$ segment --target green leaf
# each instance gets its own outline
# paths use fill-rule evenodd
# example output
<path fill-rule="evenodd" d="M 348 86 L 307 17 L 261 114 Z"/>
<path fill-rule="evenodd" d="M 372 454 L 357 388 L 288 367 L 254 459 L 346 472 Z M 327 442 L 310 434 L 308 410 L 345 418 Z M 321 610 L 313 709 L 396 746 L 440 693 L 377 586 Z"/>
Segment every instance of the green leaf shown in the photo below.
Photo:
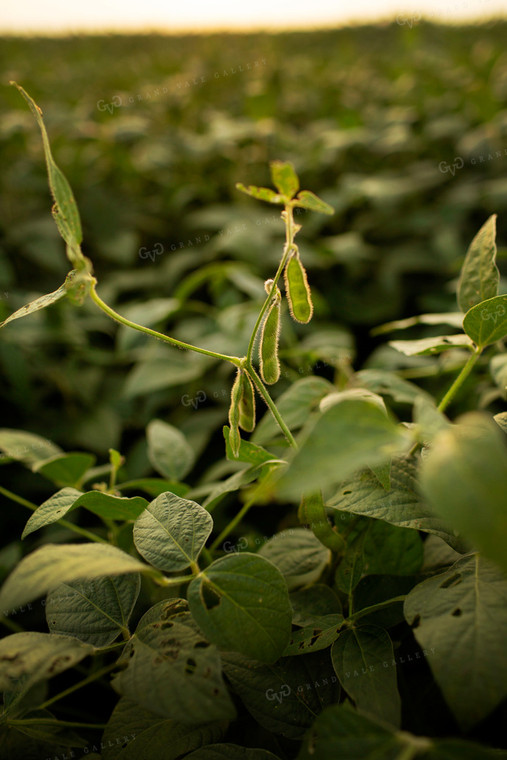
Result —
<path fill-rule="evenodd" d="M 289 591 L 300 586 L 310 585 L 318 580 L 325 568 L 331 561 L 331 551 L 322 544 L 315 536 L 312 531 L 302 527 L 298 527 L 279 532 L 265 543 L 260 549 L 258 554 L 273 563 L 280 571 L 284 577 Z"/>
<path fill-rule="evenodd" d="M 292 614 L 286 583 L 280 572 L 272 563 L 260 556 L 245 552 L 233 556 L 229 555 L 216 560 L 191 582 L 188 589 L 188 600 L 192 615 L 209 640 L 216 644 L 220 649 L 238 652 L 267 663 L 275 661 L 282 653 L 289 640 Z"/>
<path fill-rule="evenodd" d="M 171 480 L 181 480 L 193 467 L 195 458 L 192 449 L 183 434 L 173 426 L 160 420 L 152 420 L 147 427 L 148 454 L 151 464 L 158 473 Z"/>
<path fill-rule="evenodd" d="M 329 614 L 321 617 L 315 620 L 313 624 L 292 632 L 290 640 L 283 654 L 284 657 L 301 655 L 326 649 L 331 646 L 338 636 L 340 628 L 344 620 L 343 615 L 339 614 Z"/>
<path fill-rule="evenodd" d="M 311 625 L 314 619 L 333 614 L 342 614 L 342 608 L 340 599 L 329 586 L 322 584 L 315 584 L 313 586 L 295 591 L 290 593 L 290 600 L 293 610 L 293 624 L 301 626 L 307 626 Z"/>
<path fill-rule="evenodd" d="M 236 712 L 222 677 L 222 667 L 218 650 L 190 625 L 180 620 L 169 618 L 139 626 L 129 645 L 129 657 L 127 667 L 118 674 L 113 682 L 114 688 L 125 697 L 136 702 L 143 708 L 161 716 L 186 724 L 197 724 L 217 720 L 233 720 Z"/>
<path fill-rule="evenodd" d="M 47 623 L 51 632 L 73 637 L 97 647 L 104 647 L 113 642 L 121 632 L 128 632 L 128 622 L 140 591 L 140 576 L 136 574 L 129 574 L 61 584 L 48 594 L 45 610 Z"/>
<path fill-rule="evenodd" d="M 181 498 L 170 492 L 165 492 L 152 501 L 135 522 L 133 535 L 136 548 L 143 557 L 154 566 L 162 570 L 174 572 L 187 568 L 196 561 L 213 528 L 213 521 L 210 514 L 196 502 Z"/>
<path fill-rule="evenodd" d="M 196 726 L 180 724 L 166 717 L 162 717 L 141 707 L 136 701 L 121 697 L 114 709 L 104 732 L 102 756 L 103 760 L 166 760 L 177 760 L 187 753 L 203 745 L 220 740 L 225 732 L 226 722 L 208 723 Z"/>
<path fill-rule="evenodd" d="M 223 428 L 223 432 L 226 445 L 226 457 L 231 461 L 242 461 L 257 466 L 269 461 L 279 461 L 265 449 L 248 441 L 241 439 L 238 456 L 234 457 L 229 441 L 230 429 L 226 424 Z"/>
<path fill-rule="evenodd" d="M 418 440 L 425 445 L 429 444 L 439 432 L 450 428 L 451 424 L 448 418 L 441 412 L 437 408 L 434 401 L 425 396 L 421 396 L 415 399 L 413 413 L 413 417 L 415 426 L 415 434 Z"/>
<path fill-rule="evenodd" d="M 22 632 L 7 636 L 0 641 L 0 691 L 14 692 L 16 701 L 39 681 L 48 679 L 72 667 L 94 651 L 94 647 L 69 637 L 37 632 Z"/>
<path fill-rule="evenodd" d="M 52 155 L 48 137 L 42 117 L 42 111 L 24 89 L 15 82 L 10 82 L 16 87 L 27 102 L 39 126 L 42 137 L 51 193 L 55 202 L 53 214 L 61 235 L 67 244 L 67 255 L 73 265 L 79 264 L 79 268 L 83 268 L 85 260 L 79 247 L 82 241 L 82 229 L 78 209 L 70 186 L 66 178 L 55 162 Z"/>
<path fill-rule="evenodd" d="M 505 640 L 507 629 L 507 579 L 495 566 L 475 555 L 460 558 L 451 568 L 417 585 L 406 598 L 404 608 L 406 620 L 413 628 L 414 635 L 421 647 L 428 651 L 428 660 L 434 676 L 447 702 L 463 731 L 468 730 L 488 715 L 507 695 L 507 659 L 505 655 Z"/>
<path fill-rule="evenodd" d="M 325 214 L 330 215 L 335 214 L 334 210 L 331 206 L 321 199 L 311 191 L 300 191 L 295 202 L 293 201 L 294 205 Z"/>
<path fill-rule="evenodd" d="M 420 569 L 423 561 L 423 542 L 417 531 L 391 525 L 381 520 L 371 520 L 366 533 L 363 548 L 363 574 L 406 575 L 416 574 Z"/>
<path fill-rule="evenodd" d="M 116 547 L 105 544 L 47 544 L 34 551 L 22 560 L 11 573 L 4 584 L 0 593 L 0 608 L 5 611 L 22 605 L 47 593 L 62 583 L 84 578 L 92 579 L 97 577 L 149 571 L 149 567 Z"/>
<path fill-rule="evenodd" d="M 417 398 L 422 397 L 431 400 L 432 397 L 415 384 L 401 378 L 393 372 L 387 370 L 377 369 L 361 370 L 355 374 L 354 380 L 360 387 L 368 389 L 378 394 L 385 396 L 390 396 L 395 402 L 413 404 Z"/>
<path fill-rule="evenodd" d="M 183 483 L 167 480 L 160 478 L 141 478 L 124 482 L 119 485 L 119 490 L 126 491 L 134 489 L 143 491 L 152 497 L 156 497 L 167 491 L 174 493 L 179 496 L 183 496 L 189 491 L 189 486 Z"/>
<path fill-rule="evenodd" d="M 416 462 L 410 459 L 400 458 L 393 460 L 391 468 L 391 490 L 387 492 L 379 483 L 373 473 L 366 471 L 343 483 L 331 498 L 327 500 L 326 506 L 342 511 L 374 518 L 402 527 L 409 528 L 435 534 L 442 538 L 455 549 L 463 552 L 468 550 L 467 544 L 425 504 L 419 493 Z"/>
<path fill-rule="evenodd" d="M 23 306 L 10 315 L 3 321 L 0 324 L 0 329 L 10 322 L 23 317 L 52 305 L 65 296 L 67 291 L 64 283 L 56 291 L 43 295 Z"/>
<path fill-rule="evenodd" d="M 354 711 L 350 705 L 346 703 L 329 707 L 319 716 L 306 736 L 297 760 L 334 760 L 338 758 L 349 760 L 407 760 L 412 757 L 420 760 L 506 760 L 507 752 L 486 747 L 474 743 L 451 739 L 433 739 L 391 729 L 385 723 L 374 720 L 360 712 Z"/>
<path fill-rule="evenodd" d="M 331 648 L 331 657 L 334 669 L 342 685 L 359 709 L 399 728 L 401 717 L 401 702 L 396 679 L 396 669 L 390 666 L 394 656 L 392 641 L 386 631 L 376 626 L 366 625 L 341 632 Z"/>
<path fill-rule="evenodd" d="M 311 411 L 316 408 L 324 396 L 335 389 L 331 383 L 323 378 L 311 376 L 297 381 L 276 400 L 279 411 L 286 423 L 292 431 L 300 427 L 306 422 Z M 267 412 L 258 424 L 251 438 L 254 443 L 265 444 L 279 434 L 279 428 L 271 413 Z"/>
<path fill-rule="evenodd" d="M 236 183 L 236 188 L 250 196 L 255 198 L 261 200 L 275 204 L 284 204 L 286 200 L 283 195 L 277 194 L 271 189 L 262 187 L 258 187 L 251 185 L 247 187 L 241 183 Z"/>
<path fill-rule="evenodd" d="M 27 522 L 21 537 L 25 538 L 32 532 L 62 519 L 65 515 L 79 507 L 84 507 L 98 516 L 110 519 L 121 520 L 134 520 L 141 514 L 148 504 L 147 500 L 141 497 L 119 497 L 101 492 L 95 491 L 84 493 L 72 487 L 65 487 L 53 495 L 35 510 Z"/>
<path fill-rule="evenodd" d="M 502 339 L 507 335 L 507 295 L 499 295 L 476 305 L 467 312 L 464 318 L 463 325 L 465 331 L 470 338 L 475 342 L 479 349 Z"/>
<path fill-rule="evenodd" d="M 488 414 L 473 412 L 461 417 L 457 424 L 441 432 L 435 439 L 429 453 L 423 461 L 421 471 L 421 487 L 435 513 L 447 521 L 457 529 L 486 557 L 494 561 L 507 573 L 507 450 L 503 433 Z"/>
<path fill-rule="evenodd" d="M 47 439 L 35 434 L 26 431 L 3 428 L 0 431 L 0 450 L 7 456 L 15 460 L 21 461 L 27 466 L 32 467 L 36 464 L 51 457 L 64 454 L 58 446 Z"/>
<path fill-rule="evenodd" d="M 449 312 L 445 313 L 431 313 L 423 314 L 401 320 L 397 320 L 386 323 L 375 328 L 371 332 L 372 336 L 382 334 L 396 330 L 403 330 L 419 324 L 434 325 L 444 324 L 449 325 L 458 329 L 462 327 L 463 317 L 462 312 Z"/>
<path fill-rule="evenodd" d="M 414 340 L 401 340 L 389 341 L 388 345 L 400 352 L 408 356 L 425 355 L 434 355 L 453 348 L 465 348 L 471 350 L 474 348 L 472 341 L 464 334 L 432 337 Z"/>
<path fill-rule="evenodd" d="M 299 180 L 292 163 L 279 161 L 270 161 L 270 167 L 272 182 L 279 192 L 283 196 L 290 200 L 295 195 L 299 188 Z"/>
<path fill-rule="evenodd" d="M 299 449 L 293 457 L 287 470 L 276 485 L 277 490 L 280 496 L 287 499 L 298 498 L 303 492 L 326 487 L 345 479 L 361 468 L 384 463 L 390 456 L 405 449 L 407 443 L 406 432 L 389 419 L 383 411 L 374 402 L 361 399 L 346 399 L 328 409 L 312 424 Z"/>
<path fill-rule="evenodd" d="M 304 733 L 324 707 L 339 698 L 339 686 L 337 678 L 333 673 L 328 652 L 318 652 L 298 657 L 283 658 L 274 664 L 266 665 L 239 655 L 228 652 L 222 655 L 225 673 L 232 687 L 256 722 L 266 730 L 293 740 L 301 739 Z"/>
<path fill-rule="evenodd" d="M 70 486 L 79 487 L 82 478 L 89 468 L 93 466 L 97 458 L 93 454 L 77 452 L 60 455 L 56 455 L 46 460 L 37 462 L 33 469 L 59 486 Z"/>
<path fill-rule="evenodd" d="M 214 744 L 202 748 L 194 752 L 187 756 L 187 760 L 279 760 L 279 758 L 270 752 L 264 749 L 248 748 L 233 744 Z"/>
<path fill-rule="evenodd" d="M 499 282 L 499 272 L 495 262 L 496 256 L 496 213 L 486 221 L 472 241 L 466 255 L 462 268 L 458 284 L 457 299 L 459 308 L 466 313 L 470 308 L 481 302 L 497 295 Z"/>

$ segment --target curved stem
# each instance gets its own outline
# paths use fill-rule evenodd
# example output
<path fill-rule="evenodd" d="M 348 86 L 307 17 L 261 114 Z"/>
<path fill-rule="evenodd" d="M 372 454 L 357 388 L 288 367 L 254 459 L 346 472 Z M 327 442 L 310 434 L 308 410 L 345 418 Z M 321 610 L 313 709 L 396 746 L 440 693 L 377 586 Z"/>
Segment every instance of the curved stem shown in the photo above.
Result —
<path fill-rule="evenodd" d="M 236 515 L 232 519 L 213 542 L 209 548 L 209 552 L 213 553 L 220 544 L 241 521 L 255 502 L 255 498 L 252 498 L 247 501 Z"/>
<path fill-rule="evenodd" d="M 90 289 L 90 295 L 92 299 L 97 305 L 103 311 L 110 317 L 121 324 L 156 338 L 179 348 L 193 351 L 214 358 L 227 361 L 231 363 L 236 367 L 240 367 L 241 358 L 223 354 L 191 345 L 144 326 L 142 326 L 120 315 L 100 298 L 96 291 L 97 280 L 93 277 Z"/>
<path fill-rule="evenodd" d="M 293 216 L 293 210 L 291 205 L 286 205 L 285 208 L 286 215 L 285 219 L 286 227 L 286 241 L 283 255 L 276 273 L 273 279 L 273 283 L 271 291 L 266 298 L 254 326 L 250 339 L 247 352 L 247 361 L 251 363 L 256 337 L 264 316 L 271 302 L 272 295 L 275 291 L 276 286 L 283 272 L 288 257 L 294 246 L 295 227 Z"/>
<path fill-rule="evenodd" d="M 57 521 L 56 522 L 77 534 L 96 542 L 109 544 L 106 540 L 89 531 L 62 518 Z M 0 486 L 0 493 L 12 500 L 33 511 L 38 509 L 37 505 Z"/>
<path fill-rule="evenodd" d="M 37 709 L 41 710 L 45 709 L 54 703 L 94 681 L 100 678 L 108 673 L 112 670 L 117 667 L 117 663 L 115 662 L 100 669 L 91 674 L 84 679 L 71 686 L 40 704 Z"/>
<path fill-rule="evenodd" d="M 298 448 L 297 444 L 291 432 L 283 419 L 270 395 L 256 371 L 253 367 L 250 362 L 245 361 L 244 367 L 250 376 L 257 389 L 260 394 L 275 418 L 275 419 L 290 445 L 292 447 L 296 449 Z"/>
<path fill-rule="evenodd" d="M 465 364 L 449 389 L 442 399 L 438 406 L 438 410 L 442 412 L 446 409 L 449 404 L 453 399 L 460 388 L 470 373 L 473 367 L 479 358 L 482 352 L 482 348 L 477 348 L 471 355 Z"/>

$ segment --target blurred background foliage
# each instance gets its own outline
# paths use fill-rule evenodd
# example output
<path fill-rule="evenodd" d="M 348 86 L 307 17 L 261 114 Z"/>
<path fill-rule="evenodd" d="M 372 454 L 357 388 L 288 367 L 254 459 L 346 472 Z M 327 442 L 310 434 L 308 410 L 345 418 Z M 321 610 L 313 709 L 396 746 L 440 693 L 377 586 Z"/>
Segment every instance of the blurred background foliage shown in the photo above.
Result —
<path fill-rule="evenodd" d="M 352 369 L 393 369 L 438 395 L 448 386 L 453 356 L 408 358 L 382 346 L 387 336 L 372 336 L 370 330 L 381 323 L 428 311 L 456 311 L 455 281 L 469 242 L 490 214 L 498 213 L 498 243 L 507 241 L 507 22 L 482 26 L 446 27 L 428 24 L 371 26 L 319 32 L 193 36 L 108 36 L 43 39 L 2 38 L 0 49 L 0 165 L 0 319 L 35 296 L 58 288 L 67 270 L 63 245 L 52 219 L 40 135 L 25 102 L 7 82 L 15 79 L 33 96 L 43 110 L 56 161 L 68 177 L 80 208 L 84 232 L 84 251 L 93 261 L 102 297 L 126 316 L 199 345 L 242 356 L 263 296 L 263 281 L 274 273 L 283 246 L 283 228 L 277 209 L 248 198 L 235 190 L 235 183 L 269 185 L 269 160 L 292 160 L 305 188 L 314 191 L 337 210 L 333 217 L 301 213 L 300 247 L 314 294 L 315 316 L 309 326 L 293 326 L 285 312 L 282 331 L 283 377 L 273 392 L 276 397 L 296 378 L 314 373 L 343 383 Z M 221 428 L 226 419 L 233 369 L 207 358 L 179 351 L 117 326 L 89 303 L 80 308 L 63 303 L 7 326 L 0 336 L 2 427 L 23 428 L 47 436 L 66 450 L 89 449 L 104 459 L 110 446 L 127 455 L 127 476 L 150 474 L 144 430 L 154 416 L 180 427 L 201 459 L 190 478 L 197 481 L 205 467 L 225 453 Z M 422 337 L 438 333 L 439 327 L 420 326 L 398 337 Z M 25 491 L 40 491 L 40 477 L 23 474 Z M 505 248 L 499 251 L 499 264 L 505 276 Z"/>

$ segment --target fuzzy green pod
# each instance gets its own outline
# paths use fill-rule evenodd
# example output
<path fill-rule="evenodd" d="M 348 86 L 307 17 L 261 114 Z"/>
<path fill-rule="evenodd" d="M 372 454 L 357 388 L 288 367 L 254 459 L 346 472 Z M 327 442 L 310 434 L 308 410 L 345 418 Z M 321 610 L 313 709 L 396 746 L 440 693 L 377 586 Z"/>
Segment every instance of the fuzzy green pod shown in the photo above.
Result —
<path fill-rule="evenodd" d="M 277 382 L 280 376 L 280 365 L 278 357 L 278 346 L 280 330 L 281 295 L 278 289 L 275 296 L 269 307 L 262 327 L 259 346 L 260 372 L 263 381 L 267 384 L 273 384 Z"/>
<path fill-rule="evenodd" d="M 255 399 L 254 388 L 250 376 L 245 372 L 241 372 L 241 380 L 242 390 L 239 405 L 239 427 L 248 432 L 252 432 L 255 427 Z"/>
<path fill-rule="evenodd" d="M 298 322 L 306 324 L 310 321 L 313 313 L 313 306 L 311 297 L 311 293 L 307 278 L 306 271 L 301 262 L 298 252 L 296 250 L 291 256 L 286 266 L 284 275 L 285 279 L 285 288 L 291 316 Z"/>
<path fill-rule="evenodd" d="M 237 457 L 239 454 L 241 439 L 239 431 L 240 411 L 240 405 L 242 393 L 243 392 L 242 371 L 238 369 L 234 383 L 231 390 L 231 401 L 229 411 L 229 421 L 230 429 L 229 442 L 234 456 Z"/>

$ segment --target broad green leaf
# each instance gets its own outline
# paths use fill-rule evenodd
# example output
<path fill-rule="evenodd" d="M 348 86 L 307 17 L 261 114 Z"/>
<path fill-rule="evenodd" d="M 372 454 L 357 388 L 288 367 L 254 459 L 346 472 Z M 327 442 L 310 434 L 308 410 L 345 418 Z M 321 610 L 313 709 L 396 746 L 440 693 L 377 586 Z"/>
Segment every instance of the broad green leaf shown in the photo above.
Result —
<path fill-rule="evenodd" d="M 283 658 L 269 666 L 233 653 L 228 652 L 222 655 L 225 673 L 234 691 L 240 698 L 251 715 L 264 729 L 289 739 L 301 739 L 304 733 L 324 707 L 339 698 L 339 687 L 338 680 L 333 672 L 328 652 L 319 652 L 299 657 Z"/>
<path fill-rule="evenodd" d="M 473 412 L 461 417 L 457 424 L 442 432 L 435 438 L 429 454 L 423 459 L 420 480 L 422 489 L 435 513 L 450 523 L 485 556 L 494 561 L 507 573 L 507 449 L 504 435 L 492 419 L 484 413 Z"/>
<path fill-rule="evenodd" d="M 42 111 L 24 89 L 15 82 L 10 82 L 16 87 L 27 102 L 36 120 L 41 131 L 51 193 L 55 203 L 53 214 L 61 235 L 67 244 L 67 255 L 73 265 L 79 264 L 79 268 L 83 268 L 84 258 L 79 247 L 82 241 L 82 229 L 78 209 L 70 186 L 66 178 L 55 162 L 53 158 L 48 137 L 42 117 Z"/>
<path fill-rule="evenodd" d="M 85 493 L 71 487 L 65 487 L 46 500 L 31 516 L 26 524 L 22 535 L 22 539 L 36 530 L 58 521 L 70 512 L 80 507 L 84 507 L 95 514 L 105 518 L 119 520 L 135 520 L 149 504 L 143 497 L 119 497 L 97 491 L 92 491 Z"/>
<path fill-rule="evenodd" d="M 325 214 L 332 215 L 335 213 L 332 207 L 312 192 L 310 191 L 301 191 L 297 196 L 296 201 L 293 201 L 294 205 Z"/>
<path fill-rule="evenodd" d="M 432 441 L 437 434 L 442 431 L 450 428 L 451 424 L 448 418 L 441 412 L 437 408 L 434 401 L 424 396 L 420 396 L 415 399 L 413 412 L 413 416 L 415 427 L 415 434 L 418 440 L 425 445 Z"/>
<path fill-rule="evenodd" d="M 325 568 L 331 561 L 331 551 L 324 546 L 315 536 L 312 531 L 302 527 L 298 527 L 279 532 L 265 543 L 259 551 L 259 555 L 271 561 L 280 571 L 284 577 L 289 591 L 300 586 L 310 585 L 318 580 Z"/>
<path fill-rule="evenodd" d="M 276 204 L 284 204 L 285 200 L 284 196 L 276 193 L 271 189 L 262 187 L 258 187 L 251 185 L 247 187 L 242 183 L 236 183 L 236 188 L 240 190 L 248 195 L 257 199 Z"/>
<path fill-rule="evenodd" d="M 0 592 L 0 609 L 7 610 L 22 605 L 47 593 L 60 584 L 84 578 L 89 579 L 106 576 L 149 571 L 149 567 L 116 547 L 105 544 L 76 544 L 44 545 L 27 556 L 20 562 L 6 580 Z"/>
<path fill-rule="evenodd" d="M 226 457 L 231 461 L 239 461 L 246 462 L 253 465 L 261 465 L 266 462 L 277 459 L 265 449 L 241 438 L 238 456 L 234 457 L 229 441 L 230 429 L 226 424 L 223 428 L 223 432 L 226 445 Z"/>
<path fill-rule="evenodd" d="M 225 556 L 215 561 L 198 575 L 190 584 L 188 590 L 188 601 L 193 616 L 207 638 L 223 650 L 231 650 L 267 663 L 274 662 L 282 653 L 289 640 L 292 614 L 286 583 L 281 573 L 271 562 L 260 556 L 246 552 L 240 554 Z"/>
<path fill-rule="evenodd" d="M 350 595 L 359 582 L 363 575 L 364 567 L 364 544 L 367 533 L 368 524 L 360 520 L 357 529 L 347 536 L 347 546 L 342 558 L 336 570 L 334 580 L 336 588 L 348 595 Z"/>
<path fill-rule="evenodd" d="M 0 431 L 0 449 L 6 456 L 19 461 L 32 468 L 36 464 L 50 457 L 64 454 L 58 446 L 47 439 L 36 434 L 21 430 L 2 428 Z"/>
<path fill-rule="evenodd" d="M 400 352 L 408 356 L 437 354 L 452 348 L 464 348 L 473 350 L 473 343 L 467 335 L 462 334 L 454 335 L 439 336 L 414 340 L 398 340 L 390 341 L 388 345 Z"/>
<path fill-rule="evenodd" d="M 114 576 L 89 580 L 82 580 L 60 585 L 48 594 L 45 610 L 49 630 L 53 633 L 71 636 L 97 647 L 104 647 L 111 643 L 123 632 L 128 632 L 128 623 L 140 590 L 140 576 L 136 574 Z"/>
<path fill-rule="evenodd" d="M 339 598 L 329 586 L 322 584 L 314 584 L 316 585 L 295 591 L 290 594 L 290 600 L 293 610 L 293 624 L 301 626 L 310 626 L 315 618 L 342 613 L 342 606 Z"/>
<path fill-rule="evenodd" d="M 444 324 L 449 325 L 458 329 L 462 327 L 463 317 L 462 312 L 450 312 L 446 313 L 433 313 L 423 314 L 401 320 L 397 320 L 386 323 L 375 328 L 371 332 L 372 335 L 377 335 L 397 330 L 403 330 L 419 324 L 434 325 Z"/>
<path fill-rule="evenodd" d="M 270 169 L 272 181 L 279 193 L 289 199 L 290 199 L 295 195 L 299 188 L 299 180 L 292 163 L 279 161 L 272 161 L 270 164 Z"/>
<path fill-rule="evenodd" d="M 169 358 L 162 358 L 147 360 L 139 363 L 128 373 L 122 392 L 123 396 L 130 399 L 164 389 L 189 383 L 200 377 L 203 371 L 203 362 L 198 358 L 193 358 L 197 355 L 190 356 L 186 353 L 174 351 Z"/>
<path fill-rule="evenodd" d="M 469 309 L 479 303 L 497 295 L 499 282 L 499 272 L 495 262 L 496 256 L 496 213 L 486 221 L 472 241 L 467 252 L 462 268 L 458 284 L 457 299 L 459 308 L 464 312 L 468 312 Z"/>
<path fill-rule="evenodd" d="M 436 535 L 428 535 L 424 543 L 424 561 L 421 570 L 422 573 L 438 569 L 442 570 L 455 563 L 462 556 Z"/>
<path fill-rule="evenodd" d="M 393 372 L 387 370 L 377 369 L 361 370 L 354 375 L 354 382 L 361 387 L 366 388 L 378 394 L 385 396 L 390 396 L 395 402 L 412 404 L 418 397 L 424 397 L 431 401 L 431 396 L 416 385 L 400 377 Z"/>
<path fill-rule="evenodd" d="M 311 411 L 317 407 L 323 397 L 336 388 L 324 378 L 312 376 L 297 381 L 275 401 L 284 420 L 292 431 L 302 426 L 306 421 Z M 257 425 L 255 430 L 251 437 L 251 441 L 263 445 L 281 433 L 271 413 L 267 412 Z"/>
<path fill-rule="evenodd" d="M 141 707 L 136 701 L 121 697 L 114 709 L 104 732 L 102 756 L 103 760 L 178 760 L 187 753 L 201 746 L 220 740 L 224 734 L 227 722 L 212 722 L 199 725 L 186 725 L 180 724 L 166 717 L 162 717 Z"/>
<path fill-rule="evenodd" d="M 129 657 L 126 668 L 119 673 L 113 681 L 114 688 L 123 696 L 138 703 L 144 709 L 184 724 L 197 724 L 217 720 L 232 720 L 236 712 L 222 677 L 222 666 L 218 650 L 191 626 L 175 619 L 167 619 L 140 626 L 128 645 Z"/>
<path fill-rule="evenodd" d="M 8 323 L 15 320 L 29 315 L 30 314 L 45 308 L 55 303 L 66 295 L 67 290 L 65 284 L 62 284 L 56 291 L 43 295 L 23 306 L 7 317 L 4 321 L 0 323 L 0 328 L 4 327 Z"/>
<path fill-rule="evenodd" d="M 391 525 L 381 520 L 372 520 L 367 528 L 363 548 L 363 574 L 408 575 L 415 574 L 420 570 L 423 559 L 423 542 L 417 531 Z"/>
<path fill-rule="evenodd" d="M 463 326 L 466 333 L 477 345 L 481 349 L 486 346 L 502 339 L 507 335 L 507 295 L 500 295 L 482 302 L 478 304 L 469 310 L 464 317 Z"/>
<path fill-rule="evenodd" d="M 405 449 L 407 444 L 406 432 L 389 419 L 376 403 L 360 399 L 346 399 L 327 410 L 312 425 L 304 438 L 300 448 L 293 457 L 287 470 L 275 486 L 281 498 L 299 498 L 302 493 L 332 485 L 348 477 L 361 468 L 382 464 L 392 455 Z"/>
<path fill-rule="evenodd" d="M 292 632 L 289 643 L 283 653 L 283 657 L 301 655 L 322 650 L 331 646 L 338 636 L 340 628 L 344 620 L 343 615 L 339 614 L 330 614 L 315 619 L 313 624 Z"/>
<path fill-rule="evenodd" d="M 193 452 L 184 435 L 176 428 L 171 425 L 160 420 L 152 420 L 146 428 L 148 447 L 148 454 L 151 464 L 158 473 L 171 480 L 181 480 L 192 469 L 195 457 Z"/>
<path fill-rule="evenodd" d="M 459 760 L 506 760 L 507 752 L 486 747 L 474 743 L 451 739 L 436 739 L 413 735 L 405 731 L 401 732 L 391 728 L 383 722 L 378 722 L 360 712 L 355 711 L 348 703 L 331 706 L 319 716 L 305 738 L 297 760 L 394 760 Z"/>
<path fill-rule="evenodd" d="M 468 550 L 467 544 L 443 521 L 426 505 L 419 493 L 416 462 L 408 458 L 393 459 L 391 470 L 391 488 L 388 492 L 382 487 L 373 473 L 366 471 L 343 483 L 333 496 L 327 500 L 326 506 L 342 511 L 374 518 L 399 526 L 436 534 L 457 550 L 463 552 Z"/>
<path fill-rule="evenodd" d="M 7 636 L 0 641 L 0 691 L 14 692 L 17 700 L 30 689 L 36 682 L 48 679 L 72 667 L 94 651 L 94 647 L 70 637 L 37 632 L 22 632 Z"/>
<path fill-rule="evenodd" d="M 264 749 L 250 748 L 232 744 L 215 744 L 203 747 L 187 756 L 187 760 L 279 760 L 279 758 L 270 752 Z"/>
<path fill-rule="evenodd" d="M 388 633 L 378 626 L 365 625 L 342 631 L 332 646 L 331 655 L 333 666 L 342 686 L 353 700 L 359 709 L 394 726 L 399 727 L 401 718 L 401 702 L 396 680 L 396 669 L 390 666 L 394 656 L 393 645 Z"/>
<path fill-rule="evenodd" d="M 185 569 L 196 561 L 213 528 L 213 521 L 210 514 L 196 502 L 181 498 L 170 492 L 165 492 L 152 501 L 137 519 L 134 525 L 133 537 L 137 550 L 152 565 L 162 570 L 173 572 Z"/>
<path fill-rule="evenodd" d="M 88 469 L 94 465 L 96 458 L 93 454 L 77 452 L 60 455 L 56 455 L 46 460 L 37 462 L 33 469 L 59 486 L 70 486 L 79 487 L 81 479 Z"/>
<path fill-rule="evenodd" d="M 406 620 L 413 628 L 414 635 L 421 647 L 428 651 L 428 660 L 435 679 L 463 731 L 468 730 L 488 715 L 507 695 L 507 659 L 505 655 L 505 643 L 507 631 L 507 579 L 495 566 L 475 554 L 459 559 L 451 568 L 417 585 L 406 598 L 404 608 Z"/>

